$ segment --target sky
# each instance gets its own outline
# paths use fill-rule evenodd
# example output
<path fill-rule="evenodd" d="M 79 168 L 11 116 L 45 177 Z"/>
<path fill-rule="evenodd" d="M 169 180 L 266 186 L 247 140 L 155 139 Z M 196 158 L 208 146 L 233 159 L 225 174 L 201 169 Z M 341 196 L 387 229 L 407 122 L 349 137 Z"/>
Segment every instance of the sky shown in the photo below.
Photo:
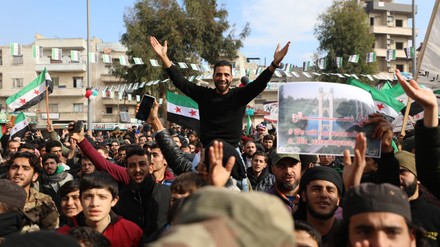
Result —
<path fill-rule="evenodd" d="M 319 44 L 314 35 L 314 28 L 318 16 L 323 13 L 331 4 L 332 0 L 216 0 L 229 11 L 228 20 L 231 24 L 236 24 L 237 35 L 248 21 L 252 32 L 244 41 L 244 46 L 240 51 L 245 57 L 261 58 L 259 63 L 269 65 L 273 58 L 273 54 L 278 43 L 285 45 L 287 41 L 291 41 L 289 52 L 285 58 L 284 62 L 302 66 L 302 62 L 311 60 L 311 56 L 316 52 Z M 12 42 L 24 44 L 31 44 L 34 39 L 34 34 L 38 33 L 49 38 L 87 38 L 87 0 L 15 0 L 13 1 L 4 1 L 2 5 L 0 27 L 0 46 L 5 46 Z M 121 36 L 125 31 L 123 16 L 127 9 L 132 6 L 136 0 L 90 0 L 90 35 L 100 38 L 105 42 L 119 42 Z M 427 28 L 435 0 L 416 0 L 418 11 L 415 24 L 419 34 L 416 43 L 422 42 Z M 411 4 L 412 0 L 397 0 L 393 2 Z"/>

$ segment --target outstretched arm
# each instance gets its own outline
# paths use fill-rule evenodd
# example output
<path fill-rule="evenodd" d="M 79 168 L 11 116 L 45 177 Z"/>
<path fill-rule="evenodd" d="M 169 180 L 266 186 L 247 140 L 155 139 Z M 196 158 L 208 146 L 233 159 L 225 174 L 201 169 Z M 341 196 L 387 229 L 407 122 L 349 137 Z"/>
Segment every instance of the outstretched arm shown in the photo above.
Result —
<path fill-rule="evenodd" d="M 269 69 L 272 73 L 275 72 L 276 69 L 277 68 L 272 65 L 280 66 L 280 64 L 283 59 L 287 53 L 290 45 L 290 40 L 280 51 L 280 44 L 278 44 L 274 54 L 274 59 L 273 61 L 269 67 Z"/>
<path fill-rule="evenodd" d="M 150 36 L 149 41 L 150 39 L 150 44 L 155 52 L 160 58 L 162 61 L 164 69 L 165 68 L 169 68 L 173 65 L 172 64 L 170 60 L 167 55 L 167 41 L 164 42 L 164 45 L 161 45 L 159 41 L 153 36 Z"/>

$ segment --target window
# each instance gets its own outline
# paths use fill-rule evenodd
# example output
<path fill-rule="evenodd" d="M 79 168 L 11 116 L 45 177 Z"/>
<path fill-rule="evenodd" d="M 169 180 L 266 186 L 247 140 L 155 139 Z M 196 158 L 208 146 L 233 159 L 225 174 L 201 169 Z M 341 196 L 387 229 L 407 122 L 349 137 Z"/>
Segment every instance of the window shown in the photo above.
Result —
<path fill-rule="evenodd" d="M 113 114 L 113 108 L 111 107 L 106 107 L 106 112 L 104 113 L 109 114 Z"/>
<path fill-rule="evenodd" d="M 51 77 L 52 81 L 54 87 L 59 87 L 59 77 Z"/>
<path fill-rule="evenodd" d="M 13 65 L 22 65 L 23 63 L 23 56 L 21 55 L 19 56 L 13 56 Z"/>
<path fill-rule="evenodd" d="M 58 110 L 58 104 L 49 104 L 49 113 L 56 113 L 60 112 Z"/>
<path fill-rule="evenodd" d="M 399 50 L 403 50 L 403 42 L 398 42 L 394 43 L 396 44 L 396 49 Z"/>
<path fill-rule="evenodd" d="M 22 88 L 23 86 L 23 78 L 12 78 L 13 89 L 14 88 Z"/>
<path fill-rule="evenodd" d="M 396 69 L 398 69 L 400 71 L 404 71 L 404 65 L 402 64 L 396 64 Z"/>
<path fill-rule="evenodd" d="M 73 112 L 78 112 L 82 113 L 83 111 L 83 105 L 84 107 L 83 103 L 74 103 L 73 106 Z"/>
<path fill-rule="evenodd" d="M 395 26 L 398 27 L 403 27 L 403 20 L 399 19 L 396 19 L 395 22 Z"/>
<path fill-rule="evenodd" d="M 370 17 L 370 26 L 374 26 L 374 17 Z"/>
<path fill-rule="evenodd" d="M 2 65 L 2 50 L 0 48 L 0 65 Z"/>
<path fill-rule="evenodd" d="M 3 77 L 1 72 L 0 74 L 0 89 L 4 88 L 3 87 Z"/>
<path fill-rule="evenodd" d="M 83 77 L 73 77 L 73 87 L 76 88 L 82 88 L 83 86 Z"/>

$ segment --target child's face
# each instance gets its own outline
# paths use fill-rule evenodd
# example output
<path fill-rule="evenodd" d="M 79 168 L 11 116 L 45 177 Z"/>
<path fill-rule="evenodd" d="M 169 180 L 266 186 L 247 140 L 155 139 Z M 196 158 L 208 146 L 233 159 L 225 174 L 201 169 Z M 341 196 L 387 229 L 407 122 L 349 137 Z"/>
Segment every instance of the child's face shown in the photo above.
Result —
<path fill-rule="evenodd" d="M 113 198 L 109 190 L 105 189 L 98 189 L 90 189 L 83 192 L 81 196 L 81 204 L 83 208 L 83 212 L 87 220 L 94 223 L 98 223 L 102 221 L 107 219 L 111 209 L 117 202 L 119 198 Z"/>
<path fill-rule="evenodd" d="M 267 162 L 266 164 L 265 158 L 264 156 L 256 155 L 255 155 L 252 160 L 251 162 L 253 171 L 258 173 L 260 172 L 265 168 L 267 167 Z"/>

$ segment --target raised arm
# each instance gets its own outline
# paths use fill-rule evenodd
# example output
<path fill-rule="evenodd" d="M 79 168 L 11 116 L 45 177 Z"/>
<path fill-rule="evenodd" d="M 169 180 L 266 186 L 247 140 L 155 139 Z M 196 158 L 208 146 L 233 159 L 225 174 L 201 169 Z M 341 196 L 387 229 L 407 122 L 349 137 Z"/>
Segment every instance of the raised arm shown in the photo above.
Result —
<path fill-rule="evenodd" d="M 269 67 L 269 69 L 272 73 L 275 72 L 276 68 L 278 68 L 279 67 L 281 62 L 284 58 L 288 51 L 290 44 L 290 40 L 281 50 L 280 48 L 280 44 L 278 44 L 276 49 L 274 53 L 274 59 Z"/>
<path fill-rule="evenodd" d="M 167 55 L 167 41 L 164 42 L 164 45 L 161 45 L 159 41 L 153 36 L 150 36 L 149 40 L 150 42 L 150 44 L 155 52 L 159 57 L 162 61 L 164 69 L 165 68 L 169 68 L 172 66 L 172 62 L 170 60 Z"/>

